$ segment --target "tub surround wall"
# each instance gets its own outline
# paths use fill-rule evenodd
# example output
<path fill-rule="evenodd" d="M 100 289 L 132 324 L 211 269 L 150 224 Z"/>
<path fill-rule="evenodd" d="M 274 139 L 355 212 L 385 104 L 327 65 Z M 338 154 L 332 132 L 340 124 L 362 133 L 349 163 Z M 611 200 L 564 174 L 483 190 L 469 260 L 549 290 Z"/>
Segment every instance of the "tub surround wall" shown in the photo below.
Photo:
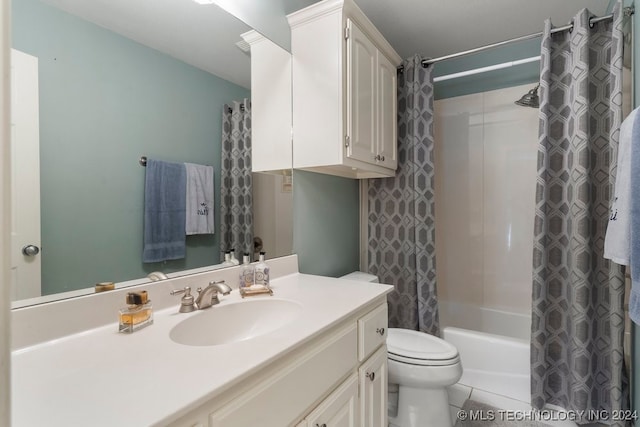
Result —
<path fill-rule="evenodd" d="M 531 278 L 532 240 L 537 151 L 538 110 L 514 105 L 515 101 L 530 89 L 529 84 L 510 88 L 436 101 L 435 105 L 436 204 L 437 250 L 439 299 L 454 303 L 528 315 L 531 308 Z"/>
<path fill-rule="evenodd" d="M 515 313 L 507 311 L 488 308 L 478 305 L 461 303 L 453 301 L 440 300 L 439 304 L 440 322 L 443 327 L 451 326 L 483 333 L 493 334 L 507 338 L 511 338 L 529 342 L 531 333 L 531 318 L 530 314 Z"/>
<path fill-rule="evenodd" d="M 0 301 L 0 425 L 9 426 L 11 422 L 10 375 L 10 349 L 10 298 L 11 294 L 10 279 L 11 220 L 10 215 L 10 118 L 9 114 L 10 96 L 10 80 L 10 4 L 10 0 L 0 0 L 0 145 Z"/>

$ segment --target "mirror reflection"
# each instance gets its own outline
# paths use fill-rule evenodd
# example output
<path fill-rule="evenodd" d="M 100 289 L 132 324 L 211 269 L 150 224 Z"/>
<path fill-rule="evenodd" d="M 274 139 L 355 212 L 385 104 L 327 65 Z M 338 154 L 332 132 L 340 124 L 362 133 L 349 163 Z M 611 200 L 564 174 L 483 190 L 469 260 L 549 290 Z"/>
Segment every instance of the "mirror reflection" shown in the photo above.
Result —
<path fill-rule="evenodd" d="M 251 28 L 214 5 L 201 5 L 193 2 L 165 1 L 162 8 L 154 1 L 97 0 L 88 3 L 81 0 L 14 0 L 12 4 L 12 47 L 21 60 L 14 61 L 19 70 L 13 70 L 13 82 L 20 85 L 12 110 L 24 112 L 22 117 L 12 117 L 12 142 L 14 149 L 14 182 L 20 185 L 14 192 L 15 237 L 13 262 L 14 301 L 84 289 L 91 293 L 96 282 L 123 282 L 143 278 L 153 271 L 168 273 L 219 265 L 226 246 L 221 229 L 223 111 L 250 100 L 250 57 L 240 35 Z M 142 263 L 145 169 L 139 162 L 141 156 L 163 161 L 214 166 L 214 233 L 191 235 L 187 237 L 185 258 L 155 263 Z M 253 201 L 253 237 L 258 237 L 268 258 L 292 253 L 291 215 L 292 201 L 291 182 L 281 175 L 251 174 Z M 29 245 L 40 249 L 37 255 L 28 255 L 21 250 Z M 35 72 L 30 75 L 26 70 L 35 63 Z"/>

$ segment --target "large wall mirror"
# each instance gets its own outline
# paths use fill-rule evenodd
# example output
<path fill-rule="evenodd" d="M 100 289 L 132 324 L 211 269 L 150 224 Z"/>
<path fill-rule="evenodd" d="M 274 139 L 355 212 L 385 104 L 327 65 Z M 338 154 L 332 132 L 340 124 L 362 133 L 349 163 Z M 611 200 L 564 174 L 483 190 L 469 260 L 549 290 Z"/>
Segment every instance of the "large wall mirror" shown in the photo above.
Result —
<path fill-rule="evenodd" d="M 26 209 L 40 212 L 40 272 L 36 295 L 13 288 L 14 307 L 90 293 L 97 282 L 140 283 L 151 272 L 177 273 L 200 268 L 217 268 L 221 260 L 220 209 L 220 178 L 222 115 L 226 106 L 250 101 L 250 56 L 239 37 L 252 28 L 213 4 L 199 4 L 191 0 L 91 0 L 12 0 L 12 48 L 37 58 L 38 104 L 39 154 L 14 159 L 14 183 L 22 181 L 15 175 L 38 176 L 40 199 Z M 142 263 L 144 187 L 145 169 L 139 162 L 141 155 L 165 161 L 207 164 L 214 166 L 215 198 L 214 202 L 215 234 L 188 236 L 185 259 L 149 264 Z M 278 175 L 254 174 L 254 235 L 261 237 L 268 258 L 292 253 L 292 195 L 290 182 Z M 29 275 L 30 257 L 19 254 L 25 265 L 13 270 L 14 283 Z M 18 211 L 14 203 L 14 218 L 27 218 Z"/>

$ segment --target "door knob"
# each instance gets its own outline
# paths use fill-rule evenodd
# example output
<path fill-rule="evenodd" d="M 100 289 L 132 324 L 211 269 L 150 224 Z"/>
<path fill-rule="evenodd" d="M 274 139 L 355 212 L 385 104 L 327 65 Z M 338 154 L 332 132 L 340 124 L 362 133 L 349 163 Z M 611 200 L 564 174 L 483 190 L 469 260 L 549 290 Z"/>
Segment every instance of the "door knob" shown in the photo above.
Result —
<path fill-rule="evenodd" d="M 39 247 L 34 245 L 27 245 L 22 248 L 22 254 L 26 256 L 33 256 L 37 255 L 40 251 Z"/>

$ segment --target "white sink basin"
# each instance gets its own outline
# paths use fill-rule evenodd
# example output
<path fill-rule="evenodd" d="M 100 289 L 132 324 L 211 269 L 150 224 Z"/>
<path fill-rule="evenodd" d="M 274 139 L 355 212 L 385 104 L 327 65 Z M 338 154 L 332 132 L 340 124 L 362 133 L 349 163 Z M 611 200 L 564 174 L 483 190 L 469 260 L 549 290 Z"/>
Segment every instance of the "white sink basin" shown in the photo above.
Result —
<path fill-rule="evenodd" d="M 232 343 L 251 339 L 271 332 L 293 321 L 302 311 L 302 307 L 299 303 L 288 300 L 270 298 L 270 299 L 247 300 L 226 305 L 217 305 L 196 314 L 177 324 L 170 332 L 170 338 L 177 343 L 194 346 L 211 346 Z"/>

